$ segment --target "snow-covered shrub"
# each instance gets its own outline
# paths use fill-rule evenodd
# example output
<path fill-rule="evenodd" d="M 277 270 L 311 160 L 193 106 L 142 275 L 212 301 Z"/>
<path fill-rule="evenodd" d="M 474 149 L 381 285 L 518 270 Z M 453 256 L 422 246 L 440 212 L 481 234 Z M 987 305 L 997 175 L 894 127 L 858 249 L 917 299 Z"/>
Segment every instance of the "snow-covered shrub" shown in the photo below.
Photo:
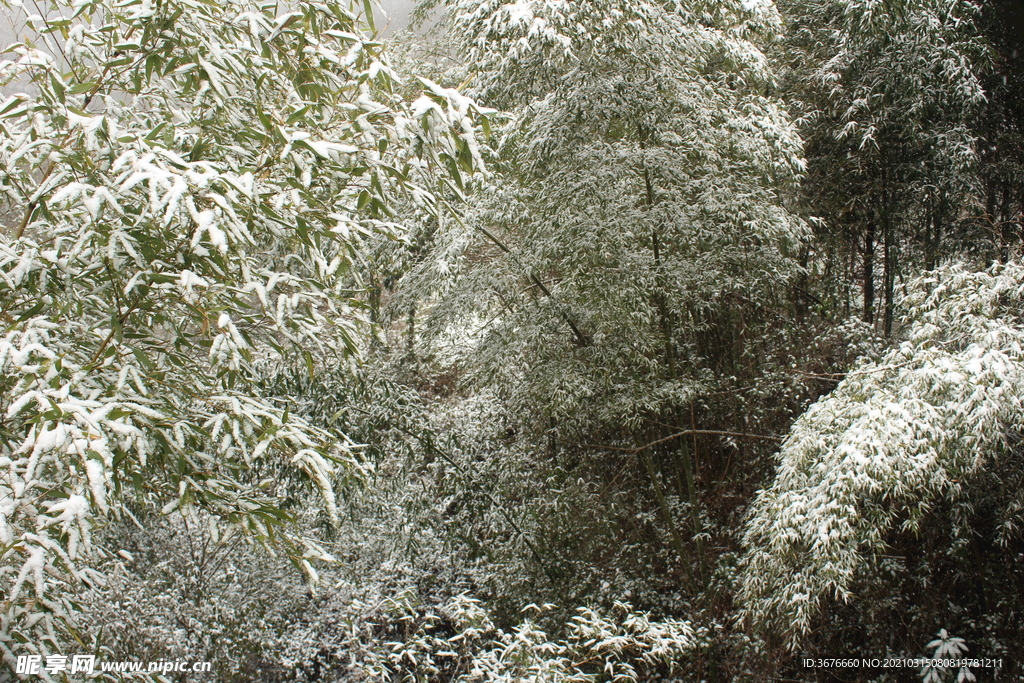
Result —
<path fill-rule="evenodd" d="M 109 580 L 104 588 L 87 594 L 87 628 L 99 633 L 99 651 L 105 659 L 145 661 L 164 659 L 213 662 L 215 681 L 407 681 L 484 682 L 536 680 L 547 682 L 649 681 L 681 672 L 696 649 L 706 646 L 702 631 L 685 621 L 655 618 L 617 602 L 610 610 L 578 609 L 562 624 L 552 605 L 527 607 L 517 625 L 502 629 L 484 603 L 470 596 L 473 584 L 439 553 L 410 555 L 393 542 L 402 536 L 390 527 L 401 519 L 376 517 L 376 538 L 342 537 L 326 545 L 344 561 L 322 569 L 320 590 L 312 593 L 284 557 L 269 556 L 265 549 L 245 542 L 245 536 L 215 537 L 197 514 L 192 520 L 176 514 L 169 518 L 144 520 L 145 531 L 126 526 L 104 530 L 103 535 L 127 550 L 105 568 Z M 370 516 L 347 523 L 370 533 Z"/>
<path fill-rule="evenodd" d="M 940 629 L 937 638 L 927 644 L 926 648 L 930 650 L 929 659 L 939 662 L 948 662 L 966 658 L 968 649 L 963 639 L 949 635 L 945 629 Z M 954 680 L 958 683 L 973 682 L 977 679 L 967 666 L 955 667 L 944 666 L 940 663 L 931 663 L 921 669 L 922 683 L 943 683 Z"/>
<path fill-rule="evenodd" d="M 907 309 L 906 339 L 876 361 L 866 361 L 848 375 L 831 394 L 815 404 L 797 421 L 781 449 L 775 482 L 757 495 L 746 531 L 747 558 L 741 595 L 748 617 L 759 626 L 783 635 L 790 649 L 798 646 L 826 599 L 849 599 L 851 584 L 871 558 L 885 550 L 892 531 L 919 533 L 935 509 L 967 514 L 986 492 L 966 487 L 980 474 L 999 470 L 1004 461 L 1020 458 L 1019 431 L 1024 415 L 1024 266 L 1015 262 L 975 272 L 962 265 L 949 265 L 914 280 L 901 304 Z M 1021 522 L 1021 506 L 1010 506 L 997 534 L 1004 544 L 1013 538 Z M 947 543 L 970 542 L 955 523 L 947 532 Z"/>
<path fill-rule="evenodd" d="M 507 630 L 497 627 L 480 601 L 461 593 L 440 604 L 422 603 L 414 592 L 409 591 L 369 604 L 359 601 L 348 603 L 346 627 L 335 632 L 343 636 L 322 661 L 348 673 L 352 680 L 403 683 L 451 682 L 456 683 L 510 683 L 529 680 L 546 683 L 580 683 L 653 681 L 671 673 L 696 649 L 702 636 L 685 620 L 652 620 L 648 614 L 633 611 L 628 604 L 617 603 L 609 616 L 581 607 L 564 627 L 565 637 L 554 637 L 540 627 L 535 617 L 549 607 L 527 606 L 524 621 Z"/>
<path fill-rule="evenodd" d="M 194 511 L 191 515 L 141 516 L 142 528 L 129 522 L 110 525 L 97 534 L 97 543 L 123 549 L 102 566 L 106 577 L 105 584 L 81 596 L 85 613 L 79 618 L 84 630 L 97 634 L 96 649 L 104 661 L 161 661 L 211 661 L 214 680 L 228 682 L 294 680 L 293 673 L 281 664 L 276 645 L 310 609 L 315 609 L 313 594 L 301 575 L 282 553 L 274 555 L 241 533 L 218 533 L 209 515 Z"/>

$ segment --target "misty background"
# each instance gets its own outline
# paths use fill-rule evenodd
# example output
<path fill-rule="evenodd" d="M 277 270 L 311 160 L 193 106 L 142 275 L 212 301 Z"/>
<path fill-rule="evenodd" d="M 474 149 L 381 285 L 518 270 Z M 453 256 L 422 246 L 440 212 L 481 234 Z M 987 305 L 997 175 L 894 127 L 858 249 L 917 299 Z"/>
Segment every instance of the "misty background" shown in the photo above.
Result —
<path fill-rule="evenodd" d="M 381 0 L 380 4 L 384 15 L 379 24 L 382 28 L 382 32 L 388 33 L 405 28 L 408 24 L 408 18 L 417 0 Z M 34 6 L 35 2 L 25 2 L 25 9 L 15 15 L 14 21 L 21 25 L 13 24 L 10 15 L 10 10 L 0 16 L 0 47 L 4 48 L 11 43 L 17 41 L 17 31 L 22 27 L 26 13 L 42 13 L 41 8 L 37 10 Z"/>

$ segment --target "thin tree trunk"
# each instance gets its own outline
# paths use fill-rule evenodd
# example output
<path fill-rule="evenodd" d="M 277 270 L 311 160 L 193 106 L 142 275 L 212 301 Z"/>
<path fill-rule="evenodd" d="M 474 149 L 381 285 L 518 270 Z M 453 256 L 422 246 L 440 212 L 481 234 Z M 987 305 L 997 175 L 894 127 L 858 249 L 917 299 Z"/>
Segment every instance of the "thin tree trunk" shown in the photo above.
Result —
<path fill-rule="evenodd" d="M 705 549 L 703 539 L 703 529 L 700 517 L 699 503 L 696 492 L 694 465 L 688 445 L 685 438 L 680 440 L 680 452 L 691 514 L 691 520 L 698 558 L 698 565 L 702 587 L 706 595 L 709 585 L 709 579 L 706 562 Z"/>
<path fill-rule="evenodd" d="M 864 240 L 863 263 L 863 320 L 870 324 L 874 324 L 874 306 L 875 302 L 874 271 L 876 228 L 874 216 L 868 223 Z"/>
<path fill-rule="evenodd" d="M 927 248 L 927 267 L 932 270 L 936 267 L 941 249 L 943 226 L 943 218 L 945 207 L 945 199 L 944 192 L 940 192 L 936 194 L 931 211 L 930 239 Z"/>
<path fill-rule="evenodd" d="M 681 536 L 675 524 L 671 509 L 660 483 L 656 470 L 647 449 L 641 449 L 640 455 L 648 474 L 654 490 L 655 496 L 669 530 L 673 545 L 679 557 L 688 581 L 692 584 L 692 573 L 689 566 L 685 560 L 686 556 L 685 547 Z"/>
<path fill-rule="evenodd" d="M 809 278 L 807 272 L 807 268 L 809 260 L 809 249 L 805 245 L 800 252 L 799 262 L 801 270 L 800 274 L 797 279 L 794 289 L 794 311 L 795 319 L 799 322 L 803 320 L 806 316 L 808 311 L 808 299 L 807 294 L 809 286 Z"/>
<path fill-rule="evenodd" d="M 844 287 L 844 319 L 849 319 L 851 314 L 851 292 L 855 276 L 855 269 L 856 249 L 849 250 L 849 258 L 844 260 L 844 269 L 846 277 Z"/>
<path fill-rule="evenodd" d="M 669 381 L 677 380 L 677 372 L 672 319 L 662 284 L 663 278 L 660 239 L 656 228 L 652 228 L 652 250 L 659 288 L 655 293 L 655 302 L 658 310 L 665 346 L 665 360 Z M 691 508 L 694 539 L 696 544 L 702 588 L 707 589 L 708 583 L 705 555 L 695 482 L 693 461 L 685 440 L 681 440 L 679 451 L 686 483 L 687 495 Z M 645 463 L 667 520 L 671 519 L 671 515 L 656 479 L 656 472 L 648 454 L 644 455 Z M 654 190 L 649 171 L 645 166 L 644 173 L 647 209 L 652 210 L 656 202 Z M 678 432 L 681 422 L 677 408 L 673 419 Z M 680 547 L 676 549 L 680 552 L 680 560 L 685 564 L 685 558 Z M 689 566 L 685 566 L 686 572 L 690 576 Z M 670 529 L 674 529 L 670 520 Z"/>
<path fill-rule="evenodd" d="M 1000 257 L 1000 261 L 1004 263 L 1009 259 L 1012 220 L 1011 211 L 1011 190 L 1008 182 L 1004 182 L 1003 187 L 1003 195 L 1002 208 L 999 215 L 1000 237 L 1001 246 Z"/>
<path fill-rule="evenodd" d="M 407 355 L 410 360 L 415 360 L 415 356 L 416 352 L 415 347 L 415 326 L 416 306 L 412 305 L 409 310 L 407 320 L 407 328 L 406 332 L 407 338 Z"/>
<path fill-rule="evenodd" d="M 1002 245 L 998 243 L 1001 237 L 997 230 L 996 206 L 996 183 L 994 179 L 987 184 L 986 201 L 986 210 L 984 218 L 987 223 L 992 235 L 992 239 L 996 244 L 996 258 L 1000 255 Z"/>
<path fill-rule="evenodd" d="M 883 218 L 884 240 L 883 278 L 884 296 L 884 317 L 883 324 L 885 337 L 891 337 L 894 311 L 894 303 L 893 298 L 895 259 L 893 243 L 891 212 L 887 210 Z"/>
<path fill-rule="evenodd" d="M 557 420 L 552 413 L 549 417 L 549 437 L 548 441 L 549 457 L 552 461 L 556 461 L 558 452 L 558 445 L 556 433 L 557 427 Z"/>

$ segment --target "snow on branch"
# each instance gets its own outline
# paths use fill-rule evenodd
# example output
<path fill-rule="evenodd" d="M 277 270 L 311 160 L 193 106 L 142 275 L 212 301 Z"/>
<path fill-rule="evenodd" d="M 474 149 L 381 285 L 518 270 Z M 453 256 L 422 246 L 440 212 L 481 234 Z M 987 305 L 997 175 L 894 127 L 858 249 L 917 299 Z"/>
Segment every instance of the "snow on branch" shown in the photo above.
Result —
<path fill-rule="evenodd" d="M 932 505 L 955 494 L 965 476 L 1009 454 L 1012 440 L 1024 417 L 1024 329 L 1020 328 L 1024 305 L 1024 266 L 1014 262 L 974 273 L 962 265 L 949 265 L 915 280 L 902 304 L 909 312 L 908 339 L 876 361 L 867 362 L 796 422 L 781 449 L 775 482 L 757 495 L 745 534 L 747 553 L 742 597 L 748 618 L 756 625 L 781 630 L 790 648 L 796 646 L 825 599 L 850 599 L 849 584 L 870 555 L 885 549 L 887 534 L 898 524 L 913 531 Z"/>

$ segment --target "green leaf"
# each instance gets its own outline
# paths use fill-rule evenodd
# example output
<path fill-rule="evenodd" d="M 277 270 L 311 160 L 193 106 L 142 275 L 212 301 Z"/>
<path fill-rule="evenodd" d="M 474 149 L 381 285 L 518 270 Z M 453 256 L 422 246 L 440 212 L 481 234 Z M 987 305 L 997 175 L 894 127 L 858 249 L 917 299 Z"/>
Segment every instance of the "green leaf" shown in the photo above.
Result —
<path fill-rule="evenodd" d="M 310 105 L 306 105 L 301 108 L 290 115 L 286 120 L 286 124 L 289 125 L 295 124 L 297 122 L 303 120 L 310 108 Z M 259 113 L 264 116 L 266 115 L 261 112 Z"/>
<path fill-rule="evenodd" d="M 364 20 L 369 27 L 372 33 L 376 34 L 376 30 L 373 12 L 372 1 L 370 0 L 363 0 L 364 14 Z"/>
<path fill-rule="evenodd" d="M 56 75 L 51 73 L 50 80 L 51 89 L 59 102 L 64 103 L 65 101 L 65 92 L 66 88 L 63 82 Z"/>
<path fill-rule="evenodd" d="M 132 351 L 135 358 L 148 370 L 154 369 L 155 365 L 151 359 L 139 348 L 133 346 Z"/>
<path fill-rule="evenodd" d="M 45 308 L 45 304 L 43 301 L 39 301 L 20 316 L 15 322 L 20 323 L 38 314 Z"/>
<path fill-rule="evenodd" d="M 73 85 L 69 90 L 69 92 L 74 95 L 85 93 L 92 91 L 98 85 L 94 82 L 84 82 Z"/>
<path fill-rule="evenodd" d="M 311 380 L 315 378 L 315 366 L 313 357 L 311 353 L 307 350 L 303 348 L 303 356 L 308 374 Z"/>
<path fill-rule="evenodd" d="M 9 118 L 20 115 L 26 111 L 25 103 L 26 101 L 22 96 L 11 96 L 0 110 L 0 118 Z M 20 107 L 20 111 L 14 111 L 14 110 Z"/>

